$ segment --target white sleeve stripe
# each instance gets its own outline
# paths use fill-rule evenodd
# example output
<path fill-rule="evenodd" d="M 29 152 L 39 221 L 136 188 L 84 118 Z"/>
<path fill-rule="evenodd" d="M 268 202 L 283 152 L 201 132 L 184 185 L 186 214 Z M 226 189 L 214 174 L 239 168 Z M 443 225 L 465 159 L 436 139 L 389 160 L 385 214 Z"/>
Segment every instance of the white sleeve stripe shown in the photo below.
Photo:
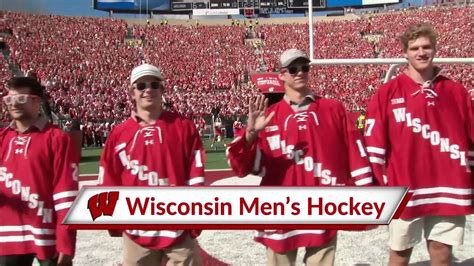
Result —
<path fill-rule="evenodd" d="M 382 155 L 385 155 L 386 151 L 386 150 L 381 148 L 370 146 L 369 147 L 368 145 L 367 150 L 369 153 L 374 153 Z"/>
<path fill-rule="evenodd" d="M 0 231 L 1 233 L 10 232 L 20 232 L 29 231 L 36 235 L 54 235 L 55 233 L 55 229 L 45 228 L 37 228 L 30 225 L 22 225 L 18 226 L 0 226 Z"/>
<path fill-rule="evenodd" d="M 364 174 L 372 172 L 372 171 L 370 166 L 362 168 L 352 171 L 351 173 L 351 176 L 354 177 Z"/>
<path fill-rule="evenodd" d="M 445 193 L 460 195 L 469 195 L 473 194 L 474 190 L 474 189 L 467 188 L 463 188 L 443 187 L 433 187 L 429 188 L 426 188 L 410 190 L 413 194 L 414 195 L 424 195 L 428 194 Z"/>
<path fill-rule="evenodd" d="M 25 242 L 34 241 L 35 245 L 38 246 L 53 246 L 56 244 L 56 240 L 48 240 L 35 238 L 35 236 L 33 235 L 20 235 L 16 236 L 0 236 L 0 243 L 4 243 L 21 242 Z"/>
<path fill-rule="evenodd" d="M 71 197 L 76 196 L 78 195 L 78 191 L 76 190 L 72 191 L 66 191 L 54 194 L 53 196 L 53 200 L 57 200 L 63 198 Z"/>
<path fill-rule="evenodd" d="M 122 149 L 126 147 L 127 144 L 126 143 L 122 143 L 116 146 L 115 147 L 115 151 L 118 152 L 122 150 Z"/>
<path fill-rule="evenodd" d="M 201 155 L 201 154 L 200 150 L 195 150 L 195 157 L 196 167 L 198 168 L 202 168 L 203 166 Z"/>
<path fill-rule="evenodd" d="M 57 203 L 54 207 L 54 209 L 57 211 L 64 209 L 70 208 L 72 206 L 73 202 L 74 201 L 69 201 L 71 202 L 66 202 L 58 204 Z"/>
<path fill-rule="evenodd" d="M 188 185 L 193 185 L 201 183 L 204 183 L 204 177 L 193 177 L 195 178 L 190 178 L 192 179 L 188 180 Z"/>
<path fill-rule="evenodd" d="M 474 166 L 474 161 L 468 161 L 468 165 L 470 166 Z"/>
<path fill-rule="evenodd" d="M 420 206 L 418 205 L 434 204 L 438 203 L 445 204 L 449 204 L 461 206 L 469 206 L 472 204 L 472 200 L 468 199 L 461 199 L 446 197 L 436 197 L 434 198 L 427 198 L 423 199 L 411 200 L 408 202 L 407 207 Z"/>
<path fill-rule="evenodd" d="M 468 156 L 473 156 L 474 158 L 474 151 L 468 151 Z"/>
<path fill-rule="evenodd" d="M 184 231 L 181 230 L 177 231 L 162 230 L 156 231 L 133 230 L 132 230 L 127 230 L 126 232 L 131 235 L 143 237 L 159 237 L 176 238 L 183 234 Z"/>
<path fill-rule="evenodd" d="M 373 182 L 373 177 L 366 177 L 368 178 L 364 178 L 356 181 L 355 183 L 358 187 L 359 186 L 370 184 Z"/>
<path fill-rule="evenodd" d="M 375 163 L 383 165 L 385 164 L 385 160 L 384 160 L 380 158 L 374 157 L 369 157 L 369 159 L 371 163 Z"/>

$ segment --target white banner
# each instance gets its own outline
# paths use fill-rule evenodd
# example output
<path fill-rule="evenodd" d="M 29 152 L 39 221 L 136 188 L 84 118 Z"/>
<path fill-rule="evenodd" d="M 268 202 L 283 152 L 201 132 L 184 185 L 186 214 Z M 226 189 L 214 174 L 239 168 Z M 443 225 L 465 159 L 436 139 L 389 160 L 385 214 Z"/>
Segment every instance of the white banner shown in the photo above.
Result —
<path fill-rule="evenodd" d="M 311 224 L 343 225 L 348 224 L 372 225 L 388 224 L 405 196 L 407 192 L 406 188 L 400 187 L 240 187 L 84 187 L 71 208 L 64 222 L 70 225 L 148 225 L 157 224 L 194 225 L 198 224 L 211 225 L 253 224 L 257 225 L 274 224 L 284 225 Z"/>
<path fill-rule="evenodd" d="M 362 5 L 372 5 L 389 4 L 393 4 L 400 3 L 400 1 L 398 0 L 362 0 Z"/>
<path fill-rule="evenodd" d="M 236 15 L 240 14 L 239 9 L 193 9 L 193 16 L 200 16 L 219 15 Z"/>

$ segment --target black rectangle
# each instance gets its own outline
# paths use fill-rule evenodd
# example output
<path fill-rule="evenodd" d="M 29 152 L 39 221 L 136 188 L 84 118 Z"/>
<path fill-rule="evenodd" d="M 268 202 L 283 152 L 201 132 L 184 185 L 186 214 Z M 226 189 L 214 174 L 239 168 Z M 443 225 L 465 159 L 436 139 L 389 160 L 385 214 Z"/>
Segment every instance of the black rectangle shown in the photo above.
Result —
<path fill-rule="evenodd" d="M 286 8 L 287 6 L 287 1 L 289 0 L 260 0 L 260 8 Z"/>
<path fill-rule="evenodd" d="M 287 0 L 287 7 L 290 8 L 308 8 L 308 0 Z M 320 7 L 324 7 L 325 5 L 325 1 L 323 0 L 313 0 L 313 8 Z"/>
<path fill-rule="evenodd" d="M 207 9 L 208 7 L 208 3 L 202 2 L 195 2 L 194 5 L 194 9 Z"/>
<path fill-rule="evenodd" d="M 177 10 L 175 11 L 183 10 L 202 9 L 210 8 L 208 6 L 208 2 L 197 1 L 193 1 L 185 0 L 187 1 L 179 0 L 172 0 L 172 5 L 171 3 L 172 10 Z"/>
<path fill-rule="evenodd" d="M 237 4 L 239 4 L 239 8 L 243 9 L 246 8 L 260 8 L 260 1 L 258 0 L 242 0 Z"/>
<path fill-rule="evenodd" d="M 192 10 L 193 6 L 193 3 L 176 2 L 172 2 L 172 6 L 171 4 L 172 10 Z"/>

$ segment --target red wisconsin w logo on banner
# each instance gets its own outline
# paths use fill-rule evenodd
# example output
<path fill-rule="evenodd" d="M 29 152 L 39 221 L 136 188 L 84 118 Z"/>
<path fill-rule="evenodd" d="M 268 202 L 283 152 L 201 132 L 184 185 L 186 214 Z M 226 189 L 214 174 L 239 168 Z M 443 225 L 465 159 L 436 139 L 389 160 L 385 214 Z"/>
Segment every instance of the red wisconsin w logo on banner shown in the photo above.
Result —
<path fill-rule="evenodd" d="M 98 217 L 103 215 L 112 216 L 114 212 L 119 196 L 119 191 L 111 191 L 109 192 L 104 192 L 95 195 L 89 198 L 88 203 L 88 208 L 90 212 L 91 216 L 94 222 Z"/>

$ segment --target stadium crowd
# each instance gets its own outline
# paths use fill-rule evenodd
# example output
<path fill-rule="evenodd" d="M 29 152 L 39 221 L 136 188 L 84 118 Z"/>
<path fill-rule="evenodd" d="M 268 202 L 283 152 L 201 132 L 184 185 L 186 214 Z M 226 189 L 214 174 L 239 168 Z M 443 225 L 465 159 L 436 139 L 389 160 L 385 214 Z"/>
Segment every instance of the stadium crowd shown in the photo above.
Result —
<path fill-rule="evenodd" d="M 11 72 L 9 71 L 9 67 L 8 63 L 3 54 L 0 53 L 0 93 L 4 94 L 5 89 L 5 85 L 4 81 L 5 81 L 11 78 Z M 8 120 L 8 116 L 7 112 L 4 107 L 3 109 L 2 107 L 0 114 L 0 122 L 6 121 Z"/>
<path fill-rule="evenodd" d="M 47 89 L 53 111 L 62 118 L 80 120 L 83 127 L 90 131 L 90 135 L 105 135 L 110 126 L 123 120 L 129 116 L 132 109 L 126 90 L 129 85 L 128 75 L 131 69 L 144 61 L 161 67 L 166 80 L 165 100 L 168 108 L 190 117 L 209 115 L 213 109 L 220 109 L 220 117 L 231 117 L 245 113 L 249 98 L 259 93 L 248 77 L 255 71 L 276 71 L 278 67 L 278 56 L 284 50 L 295 47 L 309 51 L 307 25 L 299 24 L 259 25 L 255 30 L 256 36 L 261 36 L 263 45 L 257 47 L 245 42 L 247 29 L 242 26 L 127 25 L 124 20 L 7 13 L 0 28 L 6 29 L 12 33 L 6 40 L 10 53 L 10 59 L 25 73 L 36 75 Z M 396 37 L 400 30 L 415 22 L 425 21 L 433 24 L 440 35 L 438 57 L 473 57 L 472 48 L 472 6 L 458 7 L 428 7 L 401 12 L 395 12 L 363 17 L 359 19 L 316 23 L 315 32 L 315 58 L 384 58 L 399 57 L 400 47 Z M 350 111 L 363 111 L 369 98 L 382 81 L 388 65 L 358 65 L 354 66 L 316 66 L 311 69 L 310 85 L 319 96 L 340 99 Z M 472 66 L 460 65 L 445 65 L 448 76 L 463 83 L 468 90 L 473 88 L 474 80 Z M 0 89 L 10 74 L 5 60 L 0 54 Z M 144 45 L 129 45 L 125 39 L 140 39 Z"/>
<path fill-rule="evenodd" d="M 473 39 L 472 30 L 473 25 L 472 18 L 473 7 L 430 7 L 401 12 L 389 13 L 370 16 L 358 20 L 317 23 L 314 30 L 315 50 L 315 58 L 399 58 L 401 49 L 397 39 L 400 30 L 421 20 L 432 23 L 440 34 L 438 57 L 473 57 L 472 43 Z M 356 66 L 324 66 L 312 68 L 310 82 L 318 95 L 338 99 L 344 102 L 349 110 L 354 111 L 364 110 L 373 92 L 381 83 L 388 69 L 387 65 L 360 65 Z M 269 71 L 278 69 L 278 55 L 288 48 L 299 47 L 307 51 L 309 50 L 307 25 L 295 25 L 264 25 L 258 28 L 259 33 L 265 35 L 264 58 Z M 444 65 L 447 75 L 463 83 L 467 89 L 474 87 L 474 76 L 471 65 Z"/>

